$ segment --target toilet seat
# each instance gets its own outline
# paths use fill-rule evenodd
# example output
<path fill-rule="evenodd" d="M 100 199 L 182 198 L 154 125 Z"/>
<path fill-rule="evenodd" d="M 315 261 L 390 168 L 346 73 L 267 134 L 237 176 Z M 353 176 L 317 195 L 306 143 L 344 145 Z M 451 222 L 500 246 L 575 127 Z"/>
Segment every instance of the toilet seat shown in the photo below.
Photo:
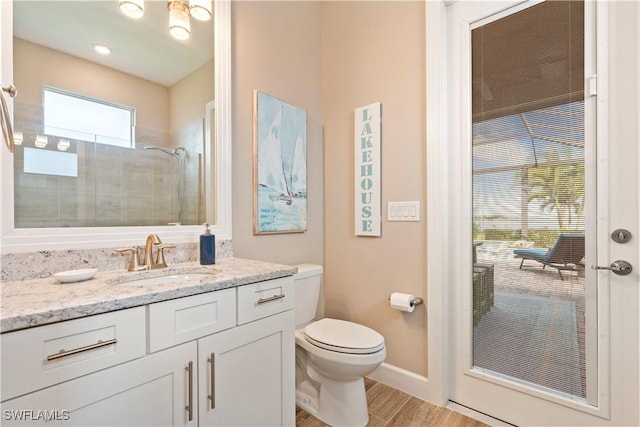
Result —
<path fill-rule="evenodd" d="M 350 354 L 369 354 L 378 352 L 384 348 L 384 339 L 382 335 L 370 328 L 356 323 L 336 319 L 324 318 L 305 327 L 303 332 L 306 340 L 316 346 L 331 351 Z"/>

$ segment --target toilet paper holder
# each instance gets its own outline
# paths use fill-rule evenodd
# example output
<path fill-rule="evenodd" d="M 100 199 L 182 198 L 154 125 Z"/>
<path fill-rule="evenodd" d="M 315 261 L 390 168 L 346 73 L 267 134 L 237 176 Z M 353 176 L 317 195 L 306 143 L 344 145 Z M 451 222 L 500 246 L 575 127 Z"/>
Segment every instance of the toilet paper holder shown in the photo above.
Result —
<path fill-rule="evenodd" d="M 415 306 L 423 304 L 423 299 L 420 297 L 415 297 L 410 301 L 410 305 L 413 306 Z M 391 296 L 389 296 L 388 299 L 391 300 Z"/>

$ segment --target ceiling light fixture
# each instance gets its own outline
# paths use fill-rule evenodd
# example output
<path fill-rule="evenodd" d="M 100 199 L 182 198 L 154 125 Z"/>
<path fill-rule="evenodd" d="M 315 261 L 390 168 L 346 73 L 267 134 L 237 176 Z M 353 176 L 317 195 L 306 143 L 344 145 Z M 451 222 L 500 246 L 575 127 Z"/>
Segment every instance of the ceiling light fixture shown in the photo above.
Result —
<path fill-rule="evenodd" d="M 212 13 L 212 0 L 189 0 L 189 7 L 191 16 L 198 20 L 203 21 L 207 21 L 211 19 Z"/>
<path fill-rule="evenodd" d="M 168 0 L 167 5 L 169 12 L 169 31 L 172 36 L 179 40 L 187 40 L 190 36 L 190 15 L 195 19 L 201 21 L 208 21 L 212 18 L 213 12 L 213 0 Z M 119 0 L 119 7 L 124 14 L 135 19 L 140 19 L 144 13 L 144 0 Z M 109 48 L 103 45 L 94 44 L 94 49 L 102 54 L 108 54 Z"/>
<path fill-rule="evenodd" d="M 98 53 L 102 55 L 108 55 L 111 53 L 110 48 L 105 45 L 99 43 L 96 43 L 92 44 L 94 50 Z"/>
<path fill-rule="evenodd" d="M 48 144 L 48 137 L 44 135 L 36 135 L 36 138 L 34 144 L 37 148 L 45 148 Z"/>
<path fill-rule="evenodd" d="M 173 0 L 168 2 L 169 16 L 169 30 L 171 35 L 178 40 L 184 40 L 189 39 L 190 33 L 189 9 L 187 4 L 180 0 Z"/>
<path fill-rule="evenodd" d="M 125 15 L 134 19 L 139 19 L 143 16 L 144 12 L 144 0 L 120 0 L 119 5 L 120 9 Z"/>

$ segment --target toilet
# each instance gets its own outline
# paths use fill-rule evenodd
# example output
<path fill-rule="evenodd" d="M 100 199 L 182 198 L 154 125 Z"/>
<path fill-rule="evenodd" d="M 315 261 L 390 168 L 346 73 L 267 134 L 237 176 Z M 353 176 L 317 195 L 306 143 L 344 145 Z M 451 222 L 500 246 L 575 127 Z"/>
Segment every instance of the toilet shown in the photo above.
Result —
<path fill-rule="evenodd" d="M 365 426 L 368 422 L 368 412 L 364 381 L 364 377 L 373 371 L 386 359 L 386 350 L 383 336 L 368 327 L 355 323 L 331 318 L 315 319 L 320 293 L 322 266 L 309 264 L 297 265 L 299 271 L 294 277 L 295 281 L 296 405 L 315 417 L 332 426 Z"/>

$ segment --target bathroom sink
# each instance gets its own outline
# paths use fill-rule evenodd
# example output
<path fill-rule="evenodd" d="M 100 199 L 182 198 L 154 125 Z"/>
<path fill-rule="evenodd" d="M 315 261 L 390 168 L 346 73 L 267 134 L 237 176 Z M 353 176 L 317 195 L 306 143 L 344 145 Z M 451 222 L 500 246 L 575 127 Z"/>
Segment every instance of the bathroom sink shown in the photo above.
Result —
<path fill-rule="evenodd" d="M 136 279 L 125 281 L 120 284 L 123 286 L 135 286 L 158 285 L 170 283 L 208 279 L 215 279 L 215 273 L 171 273 L 169 274 L 160 276 Z"/>

